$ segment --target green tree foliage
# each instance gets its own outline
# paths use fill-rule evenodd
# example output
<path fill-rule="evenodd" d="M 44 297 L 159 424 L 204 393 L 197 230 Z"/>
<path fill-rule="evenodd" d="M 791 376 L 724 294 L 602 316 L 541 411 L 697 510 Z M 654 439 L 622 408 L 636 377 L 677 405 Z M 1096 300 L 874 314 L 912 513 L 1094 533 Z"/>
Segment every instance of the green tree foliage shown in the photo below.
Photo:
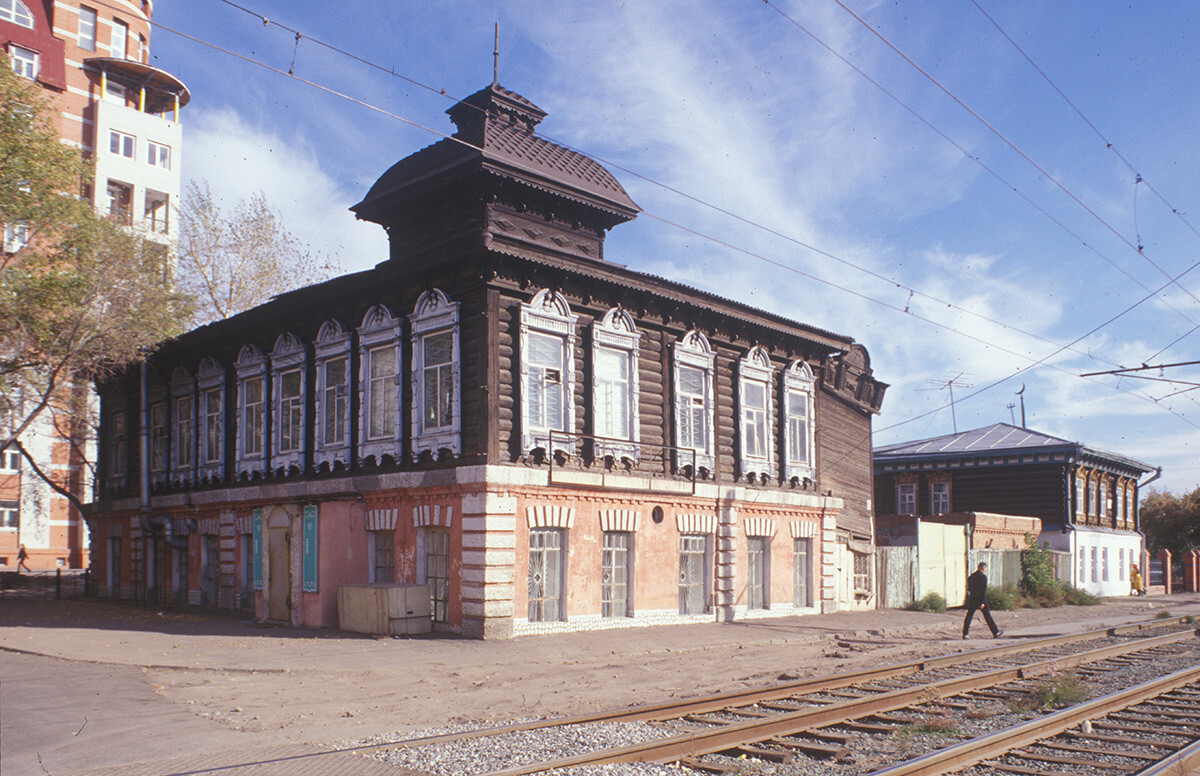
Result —
<path fill-rule="evenodd" d="M 227 318 L 259 305 L 282 293 L 331 277 L 337 270 L 335 262 L 314 254 L 287 230 L 281 218 L 261 192 L 238 202 L 230 213 L 223 212 L 214 198 L 207 183 L 193 182 L 188 185 L 180 215 L 179 266 L 179 287 L 195 302 L 195 314 L 192 323 L 198 325 Z"/>
<path fill-rule="evenodd" d="M 1146 535 L 1147 548 L 1153 553 L 1165 548 L 1171 552 L 1173 557 L 1179 559 L 1186 551 L 1200 547 L 1200 486 L 1190 492 L 1177 496 L 1169 492 L 1150 489 L 1142 498 L 1139 510 L 1141 531 Z"/>
<path fill-rule="evenodd" d="M 0 227 L 27 229 L 27 239 L 14 251 L 0 250 L 0 450 L 20 446 L 19 437 L 44 413 L 76 412 L 88 402 L 65 398 L 71 387 L 124 367 L 179 330 L 181 298 L 172 291 L 167 251 L 100 216 L 77 194 L 90 178 L 90 167 L 78 151 L 61 143 L 53 124 L 54 111 L 34 84 L 16 76 L 6 61 L 0 61 Z M 56 416 L 55 423 L 79 431 L 78 418 L 63 425 Z"/>

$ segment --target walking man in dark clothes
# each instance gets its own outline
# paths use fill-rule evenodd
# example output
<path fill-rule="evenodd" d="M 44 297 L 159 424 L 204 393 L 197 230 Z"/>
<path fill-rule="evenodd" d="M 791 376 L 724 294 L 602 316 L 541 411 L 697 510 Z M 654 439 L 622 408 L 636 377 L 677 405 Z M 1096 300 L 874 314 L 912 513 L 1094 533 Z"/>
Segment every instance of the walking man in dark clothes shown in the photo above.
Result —
<path fill-rule="evenodd" d="M 976 610 L 980 610 L 994 638 L 999 638 L 1003 632 L 998 628 L 986 603 L 986 591 L 988 586 L 987 569 L 987 564 L 980 562 L 976 571 L 969 576 L 967 582 L 966 612 L 962 635 L 963 639 L 967 639 L 971 623 Z"/>

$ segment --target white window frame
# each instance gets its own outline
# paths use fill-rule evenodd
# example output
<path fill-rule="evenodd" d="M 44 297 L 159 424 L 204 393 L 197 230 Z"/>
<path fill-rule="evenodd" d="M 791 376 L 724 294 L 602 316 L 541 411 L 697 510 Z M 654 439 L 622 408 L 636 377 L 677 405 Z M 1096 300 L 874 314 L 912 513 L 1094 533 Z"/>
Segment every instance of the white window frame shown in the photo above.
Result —
<path fill-rule="evenodd" d="M 805 608 L 813 606 L 813 594 L 812 572 L 814 557 L 813 551 L 814 540 L 810 537 L 793 537 L 793 606 L 797 608 Z"/>
<path fill-rule="evenodd" d="M 680 581 L 680 588 L 678 592 L 678 611 L 681 616 L 699 616 L 710 613 L 712 609 L 713 577 L 713 534 L 681 533 L 678 540 L 680 570 L 677 576 Z M 701 591 L 701 604 L 698 611 L 688 611 L 691 607 L 682 587 L 684 580 L 683 564 L 685 556 L 700 555 Z M 696 545 L 698 542 L 702 548 L 702 552 L 698 553 L 686 549 L 691 545 Z"/>
<path fill-rule="evenodd" d="M 286 332 L 278 336 L 270 358 L 272 396 L 271 406 L 272 428 L 270 435 L 272 459 L 271 468 L 277 470 L 303 470 L 306 450 L 307 431 L 307 363 L 305 346 L 293 333 Z M 284 380 L 290 380 L 293 373 L 298 375 L 298 395 L 284 397 L 283 390 Z M 285 419 L 293 433 L 289 436 L 291 446 L 284 449 Z M 297 406 L 299 410 L 298 421 L 292 426 L 291 411 Z"/>
<path fill-rule="evenodd" d="M 433 288 L 422 293 L 409 316 L 411 352 L 411 441 L 413 458 L 417 458 L 426 452 L 437 458 L 441 450 L 448 450 L 455 456 L 461 454 L 461 373 L 459 313 L 459 303 L 453 302 L 439 289 Z M 448 366 L 450 385 L 450 418 L 440 425 L 426 425 L 426 383 L 428 376 L 425 362 L 426 344 L 429 338 L 448 334 L 451 338 L 450 363 L 436 365 L 439 373 Z"/>
<path fill-rule="evenodd" d="M 815 379 L 810 367 L 802 360 L 796 360 L 783 372 L 783 404 L 780 411 L 784 416 L 784 444 L 782 453 L 784 460 L 784 479 L 789 482 L 811 481 L 815 479 L 814 413 Z M 804 407 L 804 416 L 793 413 L 793 397 Z M 803 450 L 803 460 L 792 453 L 798 447 Z"/>
<path fill-rule="evenodd" d="M 170 388 L 169 423 L 169 437 L 172 480 L 177 484 L 195 482 L 196 476 L 197 441 L 196 436 L 196 396 L 195 383 L 188 371 L 182 367 L 177 367 L 173 373 Z"/>
<path fill-rule="evenodd" d="M 935 481 L 930 483 L 930 501 L 931 515 L 941 515 L 950 513 L 950 483 L 947 481 Z"/>
<path fill-rule="evenodd" d="M 603 531 L 601 537 L 601 617 L 607 619 L 633 616 L 634 533 L 629 531 Z M 623 580 L 617 581 L 614 576 L 619 571 L 623 576 Z M 619 591 L 623 591 L 623 596 L 614 595 Z"/>
<path fill-rule="evenodd" d="M 1103 523 L 1109 516 L 1107 506 L 1107 483 L 1102 476 L 1098 482 L 1097 496 L 1098 494 L 1097 517 Z"/>
<path fill-rule="evenodd" d="M 219 362 L 207 356 L 201 363 L 198 373 L 198 401 L 197 416 L 203 420 L 203 428 L 197 431 L 199 446 L 198 466 L 200 477 L 220 478 L 224 475 L 225 425 L 225 373 Z M 215 396 L 217 403 L 217 412 L 210 412 L 209 402 Z M 211 449 L 210 429 L 215 429 L 215 450 Z"/>
<path fill-rule="evenodd" d="M 593 435 L 606 438 L 594 440 L 593 455 L 597 458 L 611 456 L 617 460 L 626 459 L 636 462 L 640 460 L 639 373 L 640 334 L 631 315 L 620 306 L 611 309 L 592 325 L 592 395 Z M 601 365 L 601 359 L 607 355 L 622 360 L 626 366 L 626 379 L 604 374 Z M 619 403 L 626 414 L 627 428 L 624 433 L 612 429 L 608 408 Z"/>
<path fill-rule="evenodd" d="M 674 439 L 676 447 L 682 448 L 677 454 L 676 466 L 681 469 L 691 464 L 691 457 L 685 450 L 695 450 L 696 467 L 711 473 L 715 467 L 714 442 L 715 418 L 714 388 L 713 384 L 715 353 L 704 334 L 692 328 L 673 345 L 673 377 L 674 397 L 673 406 L 675 418 Z M 699 444 L 684 444 L 682 437 L 685 411 L 690 411 L 698 399 L 702 405 L 700 409 L 702 439 Z M 682 366 L 702 372 L 702 394 L 686 394 L 682 392 L 680 377 Z"/>
<path fill-rule="evenodd" d="M 545 572 L 542 577 L 541 590 L 545 594 L 553 591 L 554 595 L 544 595 L 540 598 L 527 597 L 527 622 L 558 622 L 567 620 L 567 591 L 568 533 L 567 529 L 554 527 L 539 527 L 529 529 L 529 553 L 528 557 L 527 582 L 528 589 L 532 592 L 535 587 L 534 578 L 534 556 L 539 555 L 547 559 L 554 557 L 558 568 L 550 569 L 547 564 L 542 564 Z M 558 546 L 553 546 L 549 543 L 535 541 L 538 537 L 555 538 Z M 557 611 L 548 611 L 546 604 L 551 601 Z M 540 606 L 534 604 L 535 600 L 543 602 Z M 553 579 L 554 590 L 549 589 Z"/>
<path fill-rule="evenodd" d="M 4 224 L 3 239 L 3 249 L 6 253 L 15 254 L 27 246 L 30 240 L 30 228 L 27 222 L 19 221 L 14 222 L 8 222 Z"/>
<path fill-rule="evenodd" d="M 96 51 L 98 26 L 98 14 L 95 9 L 85 6 L 80 6 L 77 33 L 77 44 L 80 48 L 91 51 Z"/>
<path fill-rule="evenodd" d="M 896 509 L 898 515 L 916 515 L 918 510 L 917 497 L 917 485 L 914 481 L 905 483 L 897 483 L 897 490 Z M 905 508 L 910 504 L 910 508 Z"/>
<path fill-rule="evenodd" d="M 8 51 L 12 70 L 20 77 L 35 81 L 40 73 L 40 54 L 36 51 L 9 42 Z"/>
<path fill-rule="evenodd" d="M 0 531 L 7 532 L 17 532 L 20 528 L 20 506 L 18 501 L 12 500 L 0 501 Z"/>
<path fill-rule="evenodd" d="M 314 466 L 328 465 L 331 469 L 339 463 L 349 467 L 350 459 L 352 422 L 350 412 L 352 383 L 351 344 L 350 334 L 337 320 L 329 320 L 322 325 L 318 333 L 315 349 L 316 359 L 316 369 L 315 448 L 313 458 Z M 343 359 L 345 366 L 342 384 L 329 383 L 330 364 Z M 327 429 L 330 411 L 342 430 L 342 439 L 328 438 Z"/>
<path fill-rule="evenodd" d="M 129 28 L 128 24 L 118 19 L 113 19 L 111 28 L 112 34 L 110 41 L 110 56 L 119 59 L 128 59 L 128 46 Z"/>
<path fill-rule="evenodd" d="M 1078 515 L 1082 515 L 1086 513 L 1085 491 L 1085 479 L 1081 472 L 1076 471 L 1075 476 L 1075 505 L 1074 512 Z"/>
<path fill-rule="evenodd" d="M 773 372 L 769 354 L 763 346 L 754 346 L 738 363 L 739 449 L 739 469 L 741 478 L 760 479 L 765 483 L 773 476 L 774 448 L 775 439 L 772 431 L 774 424 L 773 399 Z M 762 398 L 761 405 L 751 400 L 751 394 L 760 391 Z"/>
<path fill-rule="evenodd" d="M 360 461 L 372 456 L 378 465 L 386 455 L 399 462 L 401 455 L 402 426 L 401 421 L 400 373 L 403 367 L 400 340 L 401 321 L 385 305 L 377 305 L 368 310 L 358 331 L 359 341 L 359 433 Z M 377 436 L 371 435 L 371 386 L 372 352 L 387 347 L 394 351 L 395 374 L 390 377 L 387 390 L 392 391 L 392 401 L 387 409 L 394 414 L 389 435 Z"/>
<path fill-rule="evenodd" d="M 747 557 L 747 609 L 753 611 L 765 611 L 771 608 L 771 537 L 764 535 L 751 535 L 746 537 Z M 759 556 L 757 566 L 754 561 L 755 555 Z"/>
<path fill-rule="evenodd" d="M 0 20 L 7 21 L 32 30 L 36 28 L 34 18 L 30 10 L 26 4 L 20 0 L 0 0 Z"/>
<path fill-rule="evenodd" d="M 265 474 L 268 468 L 270 417 L 271 393 L 267 359 L 256 346 L 247 344 L 241 350 L 235 365 L 238 379 L 237 406 L 237 469 L 239 476 L 246 475 Z M 260 389 L 259 401 L 251 405 L 247 388 L 249 381 L 259 381 Z M 251 414 L 258 424 L 256 444 L 250 444 L 250 434 L 254 431 Z"/>
<path fill-rule="evenodd" d="M 574 405 L 576 321 L 565 298 L 551 289 L 542 289 L 535 294 L 529 303 L 521 304 L 519 341 L 522 449 L 526 454 L 539 449 L 547 453 L 562 452 L 569 456 L 575 453 L 574 442 L 564 437 L 557 438 L 552 450 L 549 432 L 555 431 L 573 434 L 575 429 L 575 409 Z M 534 423 L 529 392 L 530 380 L 541 374 L 549 375 L 554 367 L 530 365 L 529 358 L 532 337 L 537 335 L 560 339 L 562 344 L 558 388 L 549 388 L 550 392 L 558 390 L 562 413 L 559 423 Z M 548 376 L 541 384 L 553 385 Z"/>
<path fill-rule="evenodd" d="M 129 159 L 134 159 L 136 154 L 136 136 L 116 129 L 110 129 L 109 134 L 109 152 L 116 155 Z"/>
<path fill-rule="evenodd" d="M 149 165 L 166 170 L 171 170 L 171 148 L 169 145 L 147 140 L 147 161 Z"/>

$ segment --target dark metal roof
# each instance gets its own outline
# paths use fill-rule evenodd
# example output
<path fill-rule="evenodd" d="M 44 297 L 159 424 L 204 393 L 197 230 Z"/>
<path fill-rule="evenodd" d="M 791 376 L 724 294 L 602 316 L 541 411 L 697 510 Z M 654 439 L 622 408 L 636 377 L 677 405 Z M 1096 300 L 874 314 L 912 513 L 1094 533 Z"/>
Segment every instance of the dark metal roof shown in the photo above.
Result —
<path fill-rule="evenodd" d="M 460 168 L 487 167 L 521 181 L 628 218 L 640 211 L 614 176 L 598 162 L 582 154 L 547 140 L 534 133 L 533 128 L 546 113 L 522 96 L 498 85 L 485 88 L 448 110 L 459 129 L 452 138 L 439 141 L 397 162 L 378 179 L 361 202 L 350 208 L 362 217 L 380 200 Z"/>
<path fill-rule="evenodd" d="M 190 92 L 181 80 L 164 70 L 137 61 L 119 58 L 105 57 L 93 57 L 83 60 L 86 68 L 107 73 L 111 77 L 116 76 L 125 85 L 136 89 L 147 88 L 147 110 L 156 113 L 164 112 L 173 109 L 177 96 L 179 106 L 183 108 L 190 100 Z"/>
<path fill-rule="evenodd" d="M 925 460 L 962 458 L 1000 453 L 1065 452 L 1086 456 L 1146 472 L 1154 471 L 1153 467 L 1127 457 L 1090 448 L 1080 443 L 1004 423 L 997 423 L 990 426 L 942 436 L 875 447 L 873 453 L 876 462 L 915 459 Z"/>

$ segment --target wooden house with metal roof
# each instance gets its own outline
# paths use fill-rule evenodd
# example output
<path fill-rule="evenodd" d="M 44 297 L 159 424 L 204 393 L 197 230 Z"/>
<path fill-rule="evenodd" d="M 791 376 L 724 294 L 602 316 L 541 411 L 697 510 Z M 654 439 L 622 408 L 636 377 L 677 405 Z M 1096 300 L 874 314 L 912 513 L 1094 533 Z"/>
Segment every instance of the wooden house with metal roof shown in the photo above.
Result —
<path fill-rule="evenodd" d="M 868 607 L 873 603 L 870 429 L 887 387 L 874 378 L 866 350 L 852 339 L 614 263 L 604 256 L 604 235 L 640 212 L 618 181 L 596 161 L 535 134 L 544 112 L 516 93 L 493 84 L 448 110 L 458 132 L 402 160 L 382 175 L 353 212 L 387 229 L 391 255 L 375 268 L 298 290 L 162 345 L 145 367 L 102 384 L 100 492 L 88 519 L 107 593 L 252 607 L 259 618 L 311 625 L 338 624 L 338 588 L 364 584 L 427 585 L 435 628 L 479 637 L 798 614 Z"/>

